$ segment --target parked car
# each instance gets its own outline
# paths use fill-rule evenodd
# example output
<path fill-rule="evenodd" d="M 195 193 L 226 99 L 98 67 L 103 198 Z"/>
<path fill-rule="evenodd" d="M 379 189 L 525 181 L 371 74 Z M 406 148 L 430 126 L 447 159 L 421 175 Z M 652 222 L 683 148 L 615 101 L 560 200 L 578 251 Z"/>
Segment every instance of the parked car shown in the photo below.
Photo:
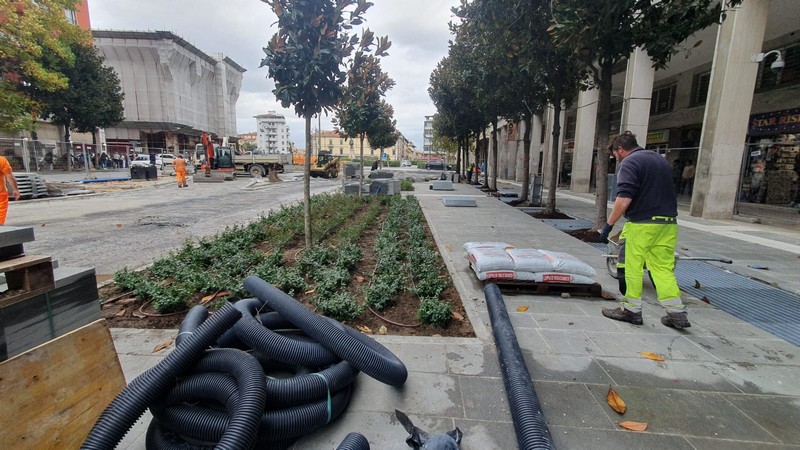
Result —
<path fill-rule="evenodd" d="M 151 165 L 150 155 L 146 154 L 139 155 L 131 161 L 130 166 L 133 167 L 137 166 L 146 167 Z M 155 166 L 162 169 L 164 168 L 164 162 L 160 156 L 162 155 L 156 155 Z"/>
<path fill-rule="evenodd" d="M 171 166 L 176 158 L 176 156 L 171 154 L 161 154 L 157 155 L 157 160 L 160 158 L 164 166 L 170 165 Z"/>
<path fill-rule="evenodd" d="M 410 161 L 408 160 L 402 160 L 400 166 L 403 167 L 411 167 L 412 165 Z"/>
<path fill-rule="evenodd" d="M 451 170 L 451 166 L 450 165 L 446 165 L 443 160 L 430 160 L 426 162 L 425 167 L 428 170 Z"/>

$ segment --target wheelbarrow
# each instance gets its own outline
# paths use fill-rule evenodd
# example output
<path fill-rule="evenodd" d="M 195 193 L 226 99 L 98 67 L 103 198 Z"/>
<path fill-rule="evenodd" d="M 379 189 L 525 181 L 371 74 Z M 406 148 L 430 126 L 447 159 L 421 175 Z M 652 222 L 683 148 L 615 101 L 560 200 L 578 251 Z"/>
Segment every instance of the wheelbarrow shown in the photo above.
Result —
<path fill-rule="evenodd" d="M 605 256 L 607 269 L 610 275 L 614 278 L 618 280 L 620 292 L 624 294 L 626 290 L 625 274 L 624 269 L 617 266 L 617 262 L 620 260 L 624 261 L 625 241 L 609 239 L 607 244 L 608 252 Z M 701 256 L 694 257 L 681 255 L 675 252 L 675 258 L 676 262 L 680 260 L 703 261 L 714 261 L 726 264 L 732 264 L 732 260 L 725 258 Z M 653 278 L 645 266 L 644 268 L 654 286 Z"/>

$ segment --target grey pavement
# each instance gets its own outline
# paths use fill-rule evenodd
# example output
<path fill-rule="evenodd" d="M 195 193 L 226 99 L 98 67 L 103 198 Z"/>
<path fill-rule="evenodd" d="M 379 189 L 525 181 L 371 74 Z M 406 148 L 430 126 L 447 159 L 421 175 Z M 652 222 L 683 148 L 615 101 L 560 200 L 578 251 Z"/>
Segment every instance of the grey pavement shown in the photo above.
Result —
<path fill-rule="evenodd" d="M 603 319 L 600 308 L 616 303 L 596 298 L 519 294 L 503 296 L 555 444 L 560 449 L 724 449 L 800 448 L 800 349 L 689 295 L 684 294 L 693 327 L 679 331 L 662 326 L 658 319 L 663 314 L 651 285 L 646 283 L 643 327 Z M 394 409 L 405 411 L 417 426 L 432 432 L 443 432 L 458 426 L 464 433 L 463 450 L 518 448 L 483 293 L 483 282 L 478 281 L 464 259 L 462 245 L 471 240 L 501 240 L 515 246 L 570 252 L 595 268 L 605 290 L 619 297 L 616 281 L 607 272 L 602 252 L 472 187 L 456 184 L 454 192 L 428 191 L 428 183 L 417 183 L 415 192 L 476 333 L 474 338 L 376 336 L 377 340 L 396 353 L 409 369 L 408 382 L 401 388 L 386 386 L 360 373 L 350 403 L 340 419 L 295 444 L 294 449 L 334 449 L 350 431 L 364 433 L 373 449 L 405 449 L 406 432 L 393 416 Z M 735 260 L 729 268 L 796 292 L 800 283 L 800 232 L 756 224 L 691 218 L 681 211 L 679 251 L 686 254 L 719 255 Z M 112 334 L 128 381 L 163 358 L 168 350 L 153 354 L 155 345 L 176 335 L 176 330 L 113 329 Z M 558 209 L 571 215 L 592 218 L 592 197 L 558 192 Z M 143 449 L 147 416 L 128 433 L 120 448 Z M 478 208 L 446 208 L 441 201 L 444 195 L 463 195 L 475 198 Z M 629 406 L 625 415 L 616 414 L 604 401 L 611 385 Z M 623 421 L 647 422 L 645 432 L 624 431 L 617 424 Z M 661 363 L 644 358 L 639 352 L 653 352 L 666 359 Z M 769 271 L 751 269 L 752 265 L 769 266 Z M 753 308 L 758 308 L 758 298 L 752 298 Z"/>

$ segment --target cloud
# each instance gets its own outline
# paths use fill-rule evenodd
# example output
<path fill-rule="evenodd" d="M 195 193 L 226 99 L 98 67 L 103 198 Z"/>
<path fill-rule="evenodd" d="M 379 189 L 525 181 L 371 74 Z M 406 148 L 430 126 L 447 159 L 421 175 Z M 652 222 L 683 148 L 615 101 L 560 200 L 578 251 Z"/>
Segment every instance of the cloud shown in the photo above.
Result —
<path fill-rule="evenodd" d="M 290 137 L 298 147 L 304 147 L 304 120 L 295 115 L 293 108 L 283 108 L 273 95 L 274 83 L 267 78 L 267 69 L 259 67 L 264 54 L 262 49 L 277 30 L 276 18 L 266 3 L 255 0 L 228 0 L 223 2 L 212 0 L 95 0 L 89 2 L 92 27 L 96 29 L 141 30 L 164 30 L 173 32 L 207 54 L 223 53 L 248 70 L 244 75 L 241 93 L 237 103 L 237 129 L 240 134 L 255 131 L 256 125 L 255 115 L 275 111 L 284 115 L 290 127 Z M 424 115 L 434 114 L 435 109 L 427 93 L 430 74 L 438 63 L 447 53 L 449 35 L 448 22 L 454 19 L 449 9 L 459 4 L 458 0 L 378 0 L 366 13 L 366 25 L 378 36 L 388 35 L 392 45 L 388 57 L 382 59 L 382 67 L 397 84 L 387 95 L 387 100 L 394 108 L 398 129 L 419 148 L 423 148 L 422 141 Z M 323 129 L 332 129 L 329 116 L 321 119 Z M 318 128 L 315 119 L 312 128 Z"/>

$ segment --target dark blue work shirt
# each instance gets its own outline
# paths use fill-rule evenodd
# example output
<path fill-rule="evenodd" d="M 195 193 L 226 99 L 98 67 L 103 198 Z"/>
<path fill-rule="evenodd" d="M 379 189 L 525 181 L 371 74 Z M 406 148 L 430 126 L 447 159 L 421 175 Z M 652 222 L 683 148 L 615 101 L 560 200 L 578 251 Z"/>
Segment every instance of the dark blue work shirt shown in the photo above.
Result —
<path fill-rule="evenodd" d="M 647 221 L 656 216 L 677 217 L 677 203 L 672 176 L 672 168 L 665 158 L 656 152 L 640 148 L 635 150 L 621 161 L 617 175 L 617 196 L 632 199 L 631 203 L 625 213 L 625 218 L 629 221 Z"/>

